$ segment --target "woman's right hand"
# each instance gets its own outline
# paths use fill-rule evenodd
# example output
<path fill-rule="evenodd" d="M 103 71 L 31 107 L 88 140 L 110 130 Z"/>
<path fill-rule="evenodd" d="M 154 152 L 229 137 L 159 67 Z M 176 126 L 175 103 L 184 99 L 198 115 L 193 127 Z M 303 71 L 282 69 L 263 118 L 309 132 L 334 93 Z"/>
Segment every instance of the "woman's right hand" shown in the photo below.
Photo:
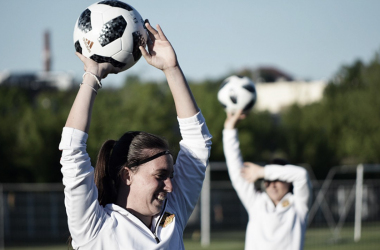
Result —
<path fill-rule="evenodd" d="M 251 162 L 244 162 L 244 168 L 241 169 L 241 174 L 244 179 L 249 182 L 254 182 L 259 179 L 262 178 L 264 178 L 265 173 L 264 171 L 264 167 L 258 165 Z"/>
<path fill-rule="evenodd" d="M 91 59 L 86 57 L 80 53 L 76 52 L 76 54 L 79 58 L 84 64 L 84 70 L 85 72 L 89 72 L 95 75 L 101 79 L 102 79 L 106 78 L 108 74 L 113 73 L 111 74 L 116 74 L 120 72 L 121 68 L 114 67 L 111 63 L 106 63 L 108 62 L 102 63 L 98 63 Z"/>
<path fill-rule="evenodd" d="M 246 114 L 243 113 L 243 110 L 239 110 L 234 113 L 230 112 L 227 112 L 227 116 L 224 124 L 224 128 L 227 129 L 234 129 L 239 120 L 245 119 L 246 118 Z"/>

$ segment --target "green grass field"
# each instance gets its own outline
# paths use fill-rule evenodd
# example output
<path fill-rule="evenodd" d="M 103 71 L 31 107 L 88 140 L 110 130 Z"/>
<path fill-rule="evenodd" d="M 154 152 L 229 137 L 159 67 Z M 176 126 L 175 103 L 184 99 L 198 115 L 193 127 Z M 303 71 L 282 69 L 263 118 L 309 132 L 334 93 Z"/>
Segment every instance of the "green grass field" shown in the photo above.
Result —
<path fill-rule="evenodd" d="M 380 225 L 375 226 L 367 226 L 362 228 L 362 237 L 359 242 L 355 243 L 353 239 L 353 227 L 347 227 L 342 230 L 339 238 L 335 239 L 333 237 L 333 233 L 327 228 L 308 229 L 306 236 L 305 246 L 305 250 L 380 250 Z M 185 238 L 184 242 L 186 250 L 196 250 L 200 249 L 211 250 L 244 250 L 244 240 L 245 236 L 243 231 L 238 232 L 220 233 L 211 233 L 211 244 L 207 247 L 202 247 L 199 242 L 199 234 L 195 234 L 193 235 L 196 240 Z M 46 246 L 24 247 L 6 247 L 5 250 L 68 250 L 67 245 L 57 245 L 55 246 Z"/>
<path fill-rule="evenodd" d="M 362 228 L 362 236 L 360 241 L 356 243 L 353 238 L 354 232 L 353 227 L 347 227 L 342 230 L 338 239 L 334 239 L 332 232 L 328 228 L 308 229 L 306 236 L 304 249 L 307 250 L 380 250 L 380 225 L 374 226 L 367 226 Z M 200 249 L 213 250 L 240 250 L 244 249 L 244 244 L 245 232 L 233 232 L 231 233 L 212 233 L 211 243 L 209 247 L 202 248 L 199 241 L 187 240 L 185 242 L 185 246 L 187 250 L 196 250 Z"/>

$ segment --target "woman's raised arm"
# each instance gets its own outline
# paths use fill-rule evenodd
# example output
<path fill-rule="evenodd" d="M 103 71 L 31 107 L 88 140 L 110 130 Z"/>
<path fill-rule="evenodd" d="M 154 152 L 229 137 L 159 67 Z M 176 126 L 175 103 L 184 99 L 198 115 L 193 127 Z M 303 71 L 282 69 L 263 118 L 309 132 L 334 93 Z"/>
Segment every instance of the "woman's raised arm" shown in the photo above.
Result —
<path fill-rule="evenodd" d="M 89 130 L 92 111 L 93 104 L 98 91 L 101 86 L 100 80 L 106 77 L 110 73 L 118 73 L 120 70 L 114 67 L 109 63 L 101 63 L 99 64 L 77 52 L 76 54 L 84 64 L 84 69 L 86 73 L 84 74 L 82 83 L 75 100 L 73 104 L 68 117 L 66 123 L 65 127 L 75 128 L 84 132 L 88 133 Z"/>

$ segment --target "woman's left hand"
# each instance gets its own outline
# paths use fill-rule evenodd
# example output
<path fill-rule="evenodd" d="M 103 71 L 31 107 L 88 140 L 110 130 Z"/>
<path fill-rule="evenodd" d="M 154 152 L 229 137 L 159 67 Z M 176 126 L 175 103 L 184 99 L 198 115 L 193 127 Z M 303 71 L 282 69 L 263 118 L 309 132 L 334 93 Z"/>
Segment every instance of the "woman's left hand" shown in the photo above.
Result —
<path fill-rule="evenodd" d="M 227 116 L 225 121 L 224 124 L 224 128 L 227 129 L 235 129 L 236 125 L 239 121 L 240 120 L 242 120 L 246 118 L 246 114 L 243 113 L 243 110 L 237 110 L 235 113 L 229 112 L 226 113 Z"/>
<path fill-rule="evenodd" d="M 144 47 L 140 46 L 139 48 L 143 56 L 149 64 L 163 71 L 178 66 L 177 58 L 174 50 L 170 43 L 167 39 L 159 25 L 156 26 L 157 30 L 152 27 L 148 21 L 146 20 L 145 25 L 148 30 L 149 36 L 147 45 L 149 54 Z"/>

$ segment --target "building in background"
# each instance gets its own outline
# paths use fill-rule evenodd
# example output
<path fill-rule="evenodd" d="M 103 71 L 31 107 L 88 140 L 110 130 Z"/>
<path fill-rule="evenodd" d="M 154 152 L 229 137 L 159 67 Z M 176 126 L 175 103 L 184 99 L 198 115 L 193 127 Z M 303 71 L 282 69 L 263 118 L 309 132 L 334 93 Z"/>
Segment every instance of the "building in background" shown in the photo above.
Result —
<path fill-rule="evenodd" d="M 275 67 L 259 67 L 255 69 L 244 69 L 236 74 L 247 76 L 255 82 L 258 98 L 254 109 L 261 111 L 268 111 L 273 114 L 278 114 L 285 108 L 293 104 L 305 105 L 322 100 L 324 90 L 327 85 L 326 81 L 312 81 L 296 80 L 289 74 Z M 36 91 L 49 89 L 62 91 L 69 90 L 79 85 L 75 80 L 74 75 L 66 72 L 56 72 L 52 71 L 52 56 L 50 42 L 50 34 L 47 30 L 43 35 L 44 43 L 42 54 L 43 62 L 43 71 L 39 72 L 16 72 L 0 71 L 0 86 L 13 86 L 27 89 L 32 91 Z"/>
<path fill-rule="evenodd" d="M 65 72 L 55 72 L 51 71 L 52 58 L 51 54 L 50 45 L 50 34 L 48 30 L 44 34 L 43 61 L 43 72 L 14 72 L 6 71 L 0 72 L 0 86 L 11 86 L 23 88 L 34 91 L 45 89 L 68 90 L 77 85 L 72 74 Z"/>
<path fill-rule="evenodd" d="M 285 108 L 291 105 L 296 104 L 303 106 L 311 103 L 320 101 L 322 99 L 325 87 L 327 86 L 327 82 L 322 80 L 316 81 L 308 81 L 295 79 L 289 74 L 281 70 L 274 67 L 259 67 L 253 70 L 249 69 L 243 69 L 237 74 L 246 76 L 252 79 L 255 83 L 257 94 L 257 99 L 254 109 L 261 111 L 268 111 L 273 114 L 278 114 Z"/>
<path fill-rule="evenodd" d="M 313 103 L 321 100 L 323 96 L 324 90 L 327 85 L 326 81 L 313 81 L 309 82 L 301 81 L 277 81 L 279 82 L 267 83 L 256 83 L 257 99 L 255 106 L 255 109 L 262 111 L 266 110 L 271 113 L 276 114 L 280 113 L 283 109 L 291 105 L 296 104 L 301 105 L 301 106 Z"/>
<path fill-rule="evenodd" d="M 74 85 L 77 86 L 75 83 L 74 76 L 71 74 L 64 72 L 33 72 L 29 73 L 15 72 L 0 72 L 0 86 L 10 86 L 24 88 L 28 89 L 32 91 L 36 91 L 44 89 L 67 90 L 71 89 Z"/>

